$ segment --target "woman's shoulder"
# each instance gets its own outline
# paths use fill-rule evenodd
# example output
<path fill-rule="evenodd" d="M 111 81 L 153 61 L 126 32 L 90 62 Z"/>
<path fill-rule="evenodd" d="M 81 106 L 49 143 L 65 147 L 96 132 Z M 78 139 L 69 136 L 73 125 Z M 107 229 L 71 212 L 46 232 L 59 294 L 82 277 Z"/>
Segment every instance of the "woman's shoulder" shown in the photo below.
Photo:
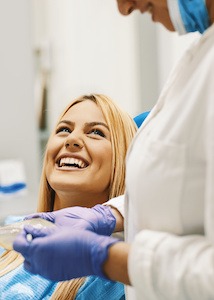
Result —
<path fill-rule="evenodd" d="M 96 299 L 103 300 L 107 299 L 116 300 L 124 299 L 125 292 L 124 291 L 124 285 L 121 283 L 107 280 L 99 277 L 93 276 L 89 276 L 79 290 L 76 296 L 75 300 L 92 299 Z"/>
<path fill-rule="evenodd" d="M 17 299 L 17 295 L 20 297 L 18 298 L 24 300 L 35 299 L 49 299 L 53 293 L 56 287 L 57 283 L 47 280 L 37 275 L 33 275 L 28 272 L 24 270 L 23 263 L 3 276 L 0 276 L 0 299 L 9 300 Z"/>

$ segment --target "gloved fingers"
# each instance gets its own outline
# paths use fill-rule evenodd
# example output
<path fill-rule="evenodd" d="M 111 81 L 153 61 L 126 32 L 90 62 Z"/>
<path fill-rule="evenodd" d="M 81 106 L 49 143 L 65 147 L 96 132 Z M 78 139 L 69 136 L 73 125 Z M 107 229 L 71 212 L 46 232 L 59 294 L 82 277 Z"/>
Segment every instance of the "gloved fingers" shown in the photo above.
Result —
<path fill-rule="evenodd" d="M 44 219 L 53 223 L 55 222 L 55 216 L 54 212 L 48 212 L 46 213 L 39 213 L 31 214 L 25 217 L 24 220 L 28 220 L 34 218 L 40 218 Z"/>
<path fill-rule="evenodd" d="M 35 227 L 31 225 L 26 225 L 25 224 L 24 229 L 28 236 L 29 234 L 33 237 L 31 238 L 33 239 L 41 237 L 44 237 L 49 235 L 53 233 L 56 229 L 55 227 L 50 227 L 52 228 L 46 227 L 40 227 L 42 228 Z M 27 236 L 26 237 L 27 239 Z"/>
<path fill-rule="evenodd" d="M 110 236 L 113 232 L 115 228 L 116 224 L 116 219 L 111 210 L 109 206 L 102 205 L 98 204 L 99 205 L 96 205 L 92 208 L 96 214 L 97 212 L 99 216 L 98 219 L 98 224 L 96 232 L 102 235 Z"/>
<path fill-rule="evenodd" d="M 29 220 L 33 218 L 40 218 L 42 214 L 43 213 L 34 213 L 29 215 L 28 215 L 23 219 L 25 220 Z"/>
<path fill-rule="evenodd" d="M 25 225 L 24 229 L 21 232 L 16 238 L 13 243 L 13 249 L 18 252 L 19 252 L 24 256 L 26 257 L 31 241 L 31 240 L 36 238 L 43 237 L 47 236 L 53 233 L 56 228 L 38 228 L 34 227 L 31 225 Z"/>
<path fill-rule="evenodd" d="M 26 257 L 28 252 L 29 246 L 29 242 L 27 238 L 28 233 L 24 228 L 18 236 L 17 234 L 17 236 L 13 243 L 13 249 L 18 252 L 20 252 L 22 255 Z"/>

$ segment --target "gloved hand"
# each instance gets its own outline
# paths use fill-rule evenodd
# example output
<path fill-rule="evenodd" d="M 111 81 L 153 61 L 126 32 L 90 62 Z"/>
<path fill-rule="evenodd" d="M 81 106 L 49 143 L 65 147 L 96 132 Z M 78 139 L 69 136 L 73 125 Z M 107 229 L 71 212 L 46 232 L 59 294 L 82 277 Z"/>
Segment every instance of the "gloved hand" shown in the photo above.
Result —
<path fill-rule="evenodd" d="M 48 279 L 55 281 L 62 281 L 69 280 L 73 278 L 81 277 L 89 275 L 94 275 L 106 278 L 102 270 L 102 266 L 108 255 L 108 248 L 120 240 L 106 236 L 102 236 L 87 230 L 74 230 L 67 227 L 44 228 L 40 229 L 28 225 L 24 227 L 22 233 L 17 236 L 13 244 L 13 248 L 25 257 L 24 266 L 26 270 L 34 274 L 38 274 Z M 27 234 L 31 234 L 33 238 L 31 242 L 28 241 Z"/>
<path fill-rule="evenodd" d="M 116 220 L 109 206 L 97 205 L 92 208 L 77 207 L 71 207 L 52 212 L 31 214 L 24 219 L 28 219 L 35 218 L 39 217 L 52 222 L 59 226 L 68 226 L 72 229 L 86 229 L 102 235 L 111 235 L 113 232 L 116 224 Z"/>

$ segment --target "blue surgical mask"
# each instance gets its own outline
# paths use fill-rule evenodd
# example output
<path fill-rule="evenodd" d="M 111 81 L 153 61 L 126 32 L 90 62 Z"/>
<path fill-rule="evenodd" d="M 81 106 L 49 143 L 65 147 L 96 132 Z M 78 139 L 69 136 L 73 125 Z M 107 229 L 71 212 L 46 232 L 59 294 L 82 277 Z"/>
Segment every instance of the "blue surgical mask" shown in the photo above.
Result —
<path fill-rule="evenodd" d="M 205 2 L 205 0 L 167 0 L 168 2 L 168 7 L 171 20 L 176 31 L 180 34 L 184 34 L 188 32 L 193 32 L 198 31 L 202 33 L 209 27 L 210 23 L 209 17 L 207 9 Z"/>

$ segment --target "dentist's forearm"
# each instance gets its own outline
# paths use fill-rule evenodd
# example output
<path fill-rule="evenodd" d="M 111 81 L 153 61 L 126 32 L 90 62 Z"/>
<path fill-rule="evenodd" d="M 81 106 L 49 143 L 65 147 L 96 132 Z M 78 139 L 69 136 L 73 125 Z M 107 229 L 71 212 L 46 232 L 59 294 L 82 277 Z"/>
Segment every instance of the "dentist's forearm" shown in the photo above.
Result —
<path fill-rule="evenodd" d="M 110 280 L 117 281 L 121 282 L 125 284 L 130 285 L 130 281 L 128 273 L 128 256 L 130 248 L 131 247 L 127 244 L 123 242 L 119 242 L 109 247 L 108 256 L 108 257 L 103 266 L 103 269 L 104 273 Z"/>

